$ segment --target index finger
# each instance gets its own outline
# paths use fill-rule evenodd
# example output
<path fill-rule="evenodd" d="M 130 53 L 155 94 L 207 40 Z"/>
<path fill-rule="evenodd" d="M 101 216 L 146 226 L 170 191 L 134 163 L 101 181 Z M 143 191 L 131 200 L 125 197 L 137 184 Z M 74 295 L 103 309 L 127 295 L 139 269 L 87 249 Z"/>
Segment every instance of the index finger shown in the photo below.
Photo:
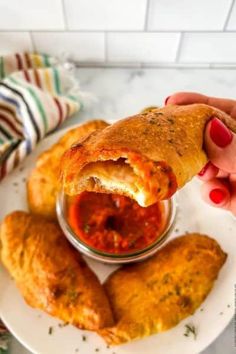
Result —
<path fill-rule="evenodd" d="M 191 92 L 181 92 L 171 95 L 167 102 L 167 104 L 171 104 L 184 105 L 196 103 L 201 103 L 209 105 L 219 109 L 225 112 L 231 116 L 231 117 L 236 118 L 236 100 L 230 99 L 212 97 L 197 93 Z"/>

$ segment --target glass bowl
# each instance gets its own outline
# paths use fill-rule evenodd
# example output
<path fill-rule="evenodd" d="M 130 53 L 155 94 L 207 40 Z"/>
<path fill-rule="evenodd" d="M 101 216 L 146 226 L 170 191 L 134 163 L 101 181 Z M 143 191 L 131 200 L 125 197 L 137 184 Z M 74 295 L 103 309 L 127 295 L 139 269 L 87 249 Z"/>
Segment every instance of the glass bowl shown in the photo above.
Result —
<path fill-rule="evenodd" d="M 176 203 L 175 198 L 172 197 L 171 199 L 162 201 L 163 206 L 166 213 L 167 219 L 165 227 L 158 239 L 156 240 L 145 248 L 131 252 L 127 253 L 115 254 L 106 252 L 92 247 L 86 243 L 74 232 L 69 223 L 67 218 L 67 214 L 68 196 L 61 191 L 58 195 L 56 208 L 58 221 L 65 235 L 69 241 L 76 249 L 82 253 L 87 256 L 103 263 L 116 264 L 131 263 L 140 261 L 145 259 L 153 255 L 168 238 L 170 232 L 174 226 L 174 224 L 176 213 Z"/>

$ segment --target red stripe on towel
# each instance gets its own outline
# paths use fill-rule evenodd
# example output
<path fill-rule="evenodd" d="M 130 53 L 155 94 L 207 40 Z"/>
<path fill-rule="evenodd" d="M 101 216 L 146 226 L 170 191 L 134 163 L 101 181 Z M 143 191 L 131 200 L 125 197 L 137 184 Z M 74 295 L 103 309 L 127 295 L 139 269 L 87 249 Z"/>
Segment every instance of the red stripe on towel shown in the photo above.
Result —
<path fill-rule="evenodd" d="M 54 100 L 58 109 L 59 115 L 59 119 L 58 124 L 59 126 L 62 121 L 63 119 L 63 112 L 62 107 L 59 101 L 55 96 L 54 99 Z"/>
<path fill-rule="evenodd" d="M 20 55 L 20 54 L 17 53 L 15 54 L 18 68 L 18 70 L 22 70 L 23 68 L 23 64 L 22 59 Z"/>

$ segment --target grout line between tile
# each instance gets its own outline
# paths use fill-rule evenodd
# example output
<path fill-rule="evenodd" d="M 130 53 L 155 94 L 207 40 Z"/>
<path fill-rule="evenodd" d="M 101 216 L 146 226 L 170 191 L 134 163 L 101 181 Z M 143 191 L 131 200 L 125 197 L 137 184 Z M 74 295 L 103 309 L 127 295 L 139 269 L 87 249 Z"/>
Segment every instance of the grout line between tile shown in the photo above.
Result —
<path fill-rule="evenodd" d="M 29 35 L 30 37 L 33 50 L 33 52 L 36 52 L 36 46 L 34 38 L 32 31 L 29 31 Z"/>
<path fill-rule="evenodd" d="M 223 28 L 223 31 L 226 31 L 227 27 L 230 17 L 235 1 L 236 0 L 232 0 L 230 5 L 228 11 L 225 21 Z"/>
<path fill-rule="evenodd" d="M 149 16 L 150 4 L 150 0 L 147 0 L 146 5 L 145 19 L 144 26 L 144 31 L 147 31 L 148 29 L 148 22 Z"/>
<path fill-rule="evenodd" d="M 117 69 L 130 68 L 130 69 L 134 68 L 151 69 L 179 69 L 183 70 L 194 69 L 209 69 L 213 70 L 224 69 L 228 70 L 236 69 L 236 63 L 221 63 L 219 64 L 213 63 L 160 63 L 154 64 L 156 63 L 139 63 L 141 62 L 133 63 L 121 63 L 109 62 L 105 63 L 97 62 L 82 62 L 74 61 L 75 66 L 79 67 L 90 68 L 104 68 L 113 69 L 111 68 Z"/>
<path fill-rule="evenodd" d="M 106 32 L 104 32 L 104 48 L 105 54 L 104 52 L 105 59 L 105 63 L 108 63 L 108 33 Z"/>
<path fill-rule="evenodd" d="M 92 29 L 86 30 L 77 29 L 79 30 L 71 29 L 66 29 L 68 30 L 60 29 L 34 29 L 30 28 L 22 29 L 13 28 L 9 29 L 1 29 L 0 27 L 0 33 L 3 32 L 31 32 L 29 31 L 45 33 L 56 32 L 61 33 L 59 32 L 76 33 L 114 33 L 144 33 L 144 31 L 140 30 L 111 30 L 107 31 L 103 30 L 96 30 Z M 223 32 L 222 30 L 199 30 L 183 31 L 175 29 L 171 30 L 153 30 L 145 32 L 146 33 L 169 33 L 174 34 L 182 32 L 183 33 L 191 34 L 198 33 L 202 34 L 215 33 L 227 33 L 225 34 L 232 33 L 236 33 L 236 30 L 231 30 Z"/>
<path fill-rule="evenodd" d="M 184 39 L 184 35 L 181 31 L 178 43 L 177 51 L 176 52 L 175 63 L 178 63 L 179 61 L 181 51 L 182 47 L 183 39 Z"/>
<path fill-rule="evenodd" d="M 61 0 L 63 14 L 64 24 L 65 30 L 68 30 L 68 24 L 67 17 L 66 8 L 64 0 Z"/>

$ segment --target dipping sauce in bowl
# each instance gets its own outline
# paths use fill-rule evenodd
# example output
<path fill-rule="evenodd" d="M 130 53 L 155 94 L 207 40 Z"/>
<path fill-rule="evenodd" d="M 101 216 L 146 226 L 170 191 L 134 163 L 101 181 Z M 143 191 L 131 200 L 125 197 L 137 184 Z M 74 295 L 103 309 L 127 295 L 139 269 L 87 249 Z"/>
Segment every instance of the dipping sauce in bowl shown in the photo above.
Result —
<path fill-rule="evenodd" d="M 167 239 L 170 229 L 173 225 L 175 214 L 175 204 L 173 199 L 158 202 L 148 207 L 142 207 L 135 201 L 127 197 L 115 194 L 109 194 L 90 192 L 84 192 L 74 197 L 70 197 L 65 195 L 62 190 L 59 194 L 57 202 L 57 214 L 59 223 L 61 227 L 68 239 L 78 250 L 92 258 L 107 263 L 114 263 L 118 264 L 134 262 L 145 259 L 155 253 L 162 243 Z"/>
<path fill-rule="evenodd" d="M 163 203 L 160 202 L 145 208 L 140 206 L 133 200 L 124 196 L 113 194 L 105 194 L 90 192 L 84 192 L 79 195 L 71 199 L 68 208 L 68 220 L 71 227 L 79 238 L 92 247 L 105 252 L 117 254 L 131 252 L 143 249 L 150 245 L 160 237 L 166 225 L 168 218 Z"/>

